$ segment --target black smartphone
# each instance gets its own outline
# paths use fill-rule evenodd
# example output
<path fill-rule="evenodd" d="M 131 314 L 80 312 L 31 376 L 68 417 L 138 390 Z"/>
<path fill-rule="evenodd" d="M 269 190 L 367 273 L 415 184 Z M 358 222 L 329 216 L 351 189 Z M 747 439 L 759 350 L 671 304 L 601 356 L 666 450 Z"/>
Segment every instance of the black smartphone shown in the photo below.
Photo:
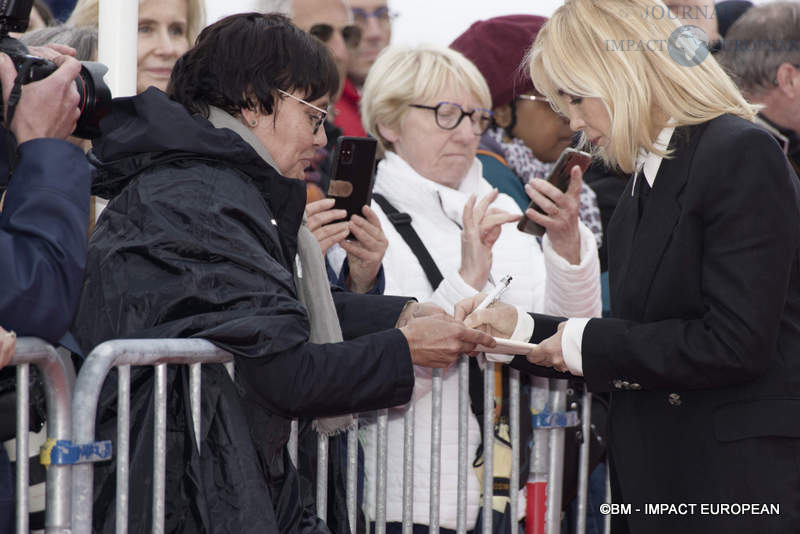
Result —
<path fill-rule="evenodd" d="M 370 204 L 372 195 L 377 144 L 377 140 L 373 138 L 342 136 L 337 139 L 333 161 L 332 172 L 328 190 L 328 196 L 335 199 L 334 209 L 343 209 L 347 211 L 346 220 L 350 220 L 353 214 L 361 215 L 363 206 Z"/>
<path fill-rule="evenodd" d="M 569 185 L 571 175 L 570 171 L 576 165 L 580 167 L 584 173 L 591 163 L 592 157 L 589 153 L 575 149 L 570 147 L 565 149 L 560 155 L 547 177 L 546 180 L 564 192 L 566 191 Z M 533 235 L 540 236 L 544 234 L 546 229 L 523 215 L 517 226 L 519 230 Z M 535 202 L 531 201 L 528 207 L 533 209 L 541 213 L 545 213 Z"/>

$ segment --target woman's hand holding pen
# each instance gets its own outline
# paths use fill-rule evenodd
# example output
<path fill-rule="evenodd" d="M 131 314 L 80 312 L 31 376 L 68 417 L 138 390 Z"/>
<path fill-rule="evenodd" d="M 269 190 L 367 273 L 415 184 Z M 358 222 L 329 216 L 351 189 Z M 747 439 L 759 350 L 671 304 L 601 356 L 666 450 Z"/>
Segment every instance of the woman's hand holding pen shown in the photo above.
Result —
<path fill-rule="evenodd" d="M 455 305 L 454 318 L 463 322 L 467 327 L 484 331 L 492 336 L 507 339 L 512 335 L 516 327 L 517 319 L 517 310 L 514 306 L 498 301 L 483 309 L 477 309 L 487 295 L 483 293 L 479 293 L 473 296 L 462 300 Z"/>

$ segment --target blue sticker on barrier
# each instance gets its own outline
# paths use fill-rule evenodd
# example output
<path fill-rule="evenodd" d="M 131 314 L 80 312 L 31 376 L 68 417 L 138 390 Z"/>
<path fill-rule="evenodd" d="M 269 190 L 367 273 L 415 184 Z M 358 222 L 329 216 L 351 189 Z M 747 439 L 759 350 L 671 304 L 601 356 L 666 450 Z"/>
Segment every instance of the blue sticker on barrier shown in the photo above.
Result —
<path fill-rule="evenodd" d="M 101 441 L 88 444 L 78 445 L 73 444 L 70 440 L 57 440 L 49 450 L 49 461 L 47 463 L 46 452 L 43 448 L 41 462 L 44 465 L 69 465 L 109 460 L 112 455 L 112 445 L 110 440 Z"/>
<path fill-rule="evenodd" d="M 532 422 L 533 428 L 562 428 L 578 426 L 579 420 L 577 412 L 573 411 L 558 413 L 559 412 L 553 413 L 545 411 L 540 413 L 532 415 Z"/>

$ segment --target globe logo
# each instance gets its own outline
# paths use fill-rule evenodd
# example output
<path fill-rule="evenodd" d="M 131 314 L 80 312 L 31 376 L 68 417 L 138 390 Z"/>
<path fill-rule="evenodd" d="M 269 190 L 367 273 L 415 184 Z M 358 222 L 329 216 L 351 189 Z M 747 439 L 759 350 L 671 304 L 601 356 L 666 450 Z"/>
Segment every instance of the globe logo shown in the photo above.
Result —
<path fill-rule="evenodd" d="M 699 27 L 692 25 L 683 25 L 674 30 L 671 34 L 668 40 L 668 50 L 672 59 L 681 66 L 690 67 L 696 66 L 703 62 L 709 55 L 709 44 L 710 40 L 707 34 Z"/>

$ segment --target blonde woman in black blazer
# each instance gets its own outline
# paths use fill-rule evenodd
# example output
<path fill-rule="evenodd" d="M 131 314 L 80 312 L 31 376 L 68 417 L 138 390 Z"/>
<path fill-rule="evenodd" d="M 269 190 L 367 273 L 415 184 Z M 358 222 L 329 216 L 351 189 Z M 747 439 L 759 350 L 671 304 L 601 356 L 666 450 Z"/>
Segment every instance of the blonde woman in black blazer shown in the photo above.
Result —
<path fill-rule="evenodd" d="M 631 505 L 631 514 L 613 516 L 613 533 L 800 533 L 800 218 L 796 177 L 771 135 L 751 122 L 758 108 L 748 104 L 713 58 L 700 49 L 691 63 L 669 47 L 670 35 L 690 39 L 662 4 L 649 0 L 567 0 L 539 33 L 529 58 L 534 84 L 570 121 L 599 158 L 631 175 L 608 228 L 612 319 L 564 319 L 520 316 L 512 308 L 500 306 L 475 313 L 468 321 L 502 335 L 520 334 L 541 342 L 537 350 L 511 364 L 539 375 L 549 367 L 583 376 L 592 391 L 610 392 L 609 441 L 613 501 Z M 557 213 L 563 198 L 537 183 L 537 192 L 550 198 L 550 215 Z M 472 308 L 473 301 L 460 304 L 462 316 Z M 675 505 L 655 514 L 653 505 Z M 540 222 L 546 217 L 529 211 L 528 216 Z"/>

